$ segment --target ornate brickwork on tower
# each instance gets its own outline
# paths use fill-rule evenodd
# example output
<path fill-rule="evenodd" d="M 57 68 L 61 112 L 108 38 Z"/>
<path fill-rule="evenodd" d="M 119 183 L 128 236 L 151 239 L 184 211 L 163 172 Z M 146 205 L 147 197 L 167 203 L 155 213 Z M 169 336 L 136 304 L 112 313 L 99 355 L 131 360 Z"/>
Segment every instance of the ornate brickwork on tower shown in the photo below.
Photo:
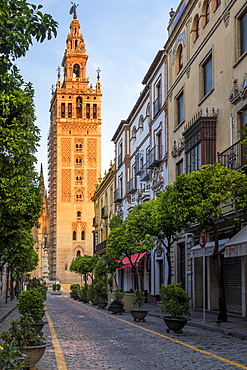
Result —
<path fill-rule="evenodd" d="M 58 71 L 58 77 L 56 86 L 52 93 L 50 109 L 50 116 L 49 149 L 49 208 L 50 230 L 50 254 L 53 258 L 50 267 L 51 280 L 59 279 L 62 285 L 81 282 L 79 277 L 68 270 L 73 257 L 85 254 L 91 255 L 93 251 L 92 232 L 93 204 L 91 200 L 97 180 L 100 176 L 101 152 L 101 96 L 102 98 L 99 69 L 95 89 L 86 76 L 86 66 L 88 57 L 83 37 L 80 31 L 80 24 L 77 19 L 75 5 L 74 7 L 74 18 L 70 25 L 70 32 L 67 38 L 67 45 L 62 62 L 64 73 L 64 80 L 60 81 L 60 67 Z"/>

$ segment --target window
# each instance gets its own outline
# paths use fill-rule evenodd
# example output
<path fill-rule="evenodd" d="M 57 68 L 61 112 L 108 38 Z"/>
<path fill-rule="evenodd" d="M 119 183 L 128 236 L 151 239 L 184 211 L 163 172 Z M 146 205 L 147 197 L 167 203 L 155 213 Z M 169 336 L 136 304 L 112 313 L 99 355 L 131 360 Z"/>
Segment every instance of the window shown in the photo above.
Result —
<path fill-rule="evenodd" d="M 86 104 L 86 118 L 90 118 L 90 104 Z"/>
<path fill-rule="evenodd" d="M 64 118 L 65 116 L 65 103 L 61 103 L 61 117 Z"/>
<path fill-rule="evenodd" d="M 82 231 L 81 234 L 81 240 L 85 240 L 85 231 Z"/>
<path fill-rule="evenodd" d="M 77 257 L 81 256 L 81 254 L 80 250 L 77 250 L 76 255 Z"/>
<path fill-rule="evenodd" d="M 186 166 L 186 173 L 197 170 L 200 170 L 202 165 L 215 163 L 216 157 L 216 128 L 217 114 L 213 111 L 211 115 L 207 112 L 204 116 L 202 112 L 198 113 L 198 117 L 196 121 L 184 132 L 185 144 Z"/>
<path fill-rule="evenodd" d="M 221 0 L 216 0 L 215 5 L 215 9 L 217 9 L 221 4 Z"/>
<path fill-rule="evenodd" d="M 78 157 L 77 159 L 76 157 L 76 167 L 83 167 L 83 162 L 82 158 Z"/>
<path fill-rule="evenodd" d="M 93 104 L 93 118 L 96 119 L 97 117 L 97 104 Z"/>
<path fill-rule="evenodd" d="M 143 128 L 143 123 L 144 119 L 142 115 L 141 115 L 139 119 L 138 126 L 138 128 L 142 130 Z"/>
<path fill-rule="evenodd" d="M 210 5 L 209 1 L 207 1 L 205 13 L 205 26 L 209 23 L 210 19 Z"/>
<path fill-rule="evenodd" d="M 119 143 L 118 152 L 118 166 L 120 166 L 123 160 L 123 151 L 122 153 L 123 147 L 123 143 L 121 142 Z"/>
<path fill-rule="evenodd" d="M 155 84 L 154 89 L 154 95 L 153 110 L 153 114 L 154 116 L 158 113 L 161 108 L 161 82 L 160 80 Z"/>
<path fill-rule="evenodd" d="M 80 77 L 80 68 L 79 64 L 75 64 L 73 68 L 73 77 L 77 77 L 76 78 Z"/>
<path fill-rule="evenodd" d="M 76 231 L 73 231 L 72 238 L 72 240 L 76 240 L 77 236 L 77 235 Z"/>
<path fill-rule="evenodd" d="M 212 61 L 212 56 L 210 56 L 210 57 L 203 66 L 204 74 L 204 79 L 203 77 L 204 83 L 204 96 L 205 96 L 212 90 L 213 86 L 213 78 Z"/>
<path fill-rule="evenodd" d="M 183 90 L 178 96 L 176 99 L 177 107 L 177 120 L 176 124 L 179 125 L 184 121 L 184 95 Z"/>
<path fill-rule="evenodd" d="M 82 99 L 81 97 L 77 97 L 76 100 L 76 117 L 78 118 L 82 118 Z"/>
<path fill-rule="evenodd" d="M 176 176 L 181 176 L 179 175 L 183 174 L 183 160 L 179 161 L 176 165 Z"/>
<path fill-rule="evenodd" d="M 178 50 L 178 72 L 182 70 L 183 66 L 183 48 L 181 44 Z"/>
<path fill-rule="evenodd" d="M 136 139 L 136 127 L 134 126 L 132 130 L 132 139 Z"/>
<path fill-rule="evenodd" d="M 77 213 L 77 220 L 81 220 L 81 212 L 79 210 Z"/>
<path fill-rule="evenodd" d="M 197 14 L 194 19 L 192 27 L 192 31 L 191 31 L 193 39 L 194 44 L 199 37 L 200 33 L 200 20 L 198 14 Z"/>
<path fill-rule="evenodd" d="M 245 53 L 247 50 L 247 10 L 244 15 L 240 18 L 240 31 L 241 37 L 240 35 L 241 41 L 241 55 Z"/>
<path fill-rule="evenodd" d="M 83 145 L 81 143 L 77 143 L 75 147 L 77 153 L 78 152 L 83 152 Z"/>
<path fill-rule="evenodd" d="M 72 103 L 68 103 L 68 118 L 72 118 Z"/>

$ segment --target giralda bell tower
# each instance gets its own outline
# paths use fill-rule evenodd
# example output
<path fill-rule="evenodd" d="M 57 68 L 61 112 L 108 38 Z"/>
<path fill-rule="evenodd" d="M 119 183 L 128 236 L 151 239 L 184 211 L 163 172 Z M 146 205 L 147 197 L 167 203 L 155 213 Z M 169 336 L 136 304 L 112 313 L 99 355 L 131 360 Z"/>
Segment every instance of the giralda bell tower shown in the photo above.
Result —
<path fill-rule="evenodd" d="M 97 72 L 97 81 L 94 89 L 86 75 L 86 67 L 88 57 L 83 37 L 80 31 L 80 24 L 77 18 L 75 3 L 72 8 L 73 19 L 70 25 L 70 31 L 67 38 L 67 45 L 62 62 L 64 76 L 62 82 L 60 73 L 62 69 L 58 68 L 58 76 L 56 85 L 53 89 L 50 106 L 50 128 L 48 142 L 49 170 L 49 257 L 50 280 L 58 280 L 66 288 L 73 283 L 81 283 L 81 277 L 69 271 L 71 260 L 80 255 L 92 255 L 93 251 L 92 231 L 93 209 L 93 204 L 91 200 L 97 180 L 100 176 L 101 168 L 101 101 L 102 97 L 99 70 Z"/>

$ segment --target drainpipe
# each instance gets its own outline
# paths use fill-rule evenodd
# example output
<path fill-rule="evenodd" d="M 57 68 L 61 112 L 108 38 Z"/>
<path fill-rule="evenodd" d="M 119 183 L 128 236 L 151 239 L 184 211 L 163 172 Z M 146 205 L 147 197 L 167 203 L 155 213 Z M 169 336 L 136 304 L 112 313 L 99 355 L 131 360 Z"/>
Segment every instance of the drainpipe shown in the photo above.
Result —
<path fill-rule="evenodd" d="M 233 115 L 231 112 L 230 117 L 230 146 L 234 145 L 233 144 Z"/>

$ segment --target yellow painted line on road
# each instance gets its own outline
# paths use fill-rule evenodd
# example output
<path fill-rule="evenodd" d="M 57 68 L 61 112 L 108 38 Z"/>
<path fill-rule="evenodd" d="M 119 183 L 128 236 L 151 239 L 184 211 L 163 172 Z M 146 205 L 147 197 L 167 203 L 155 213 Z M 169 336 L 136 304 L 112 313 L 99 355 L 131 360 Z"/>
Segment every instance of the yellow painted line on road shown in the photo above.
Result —
<path fill-rule="evenodd" d="M 229 360 L 225 358 L 203 350 L 188 344 L 175 339 L 162 334 L 156 332 L 138 325 L 129 322 L 125 320 L 102 311 L 100 311 L 94 307 L 86 306 L 87 307 L 91 309 L 101 313 L 107 316 L 109 316 L 115 319 L 123 322 L 133 326 L 151 333 L 159 336 L 176 343 L 189 348 L 193 350 L 204 354 L 230 364 L 242 369 L 246 369 L 247 370 L 247 366 L 242 365 L 233 361 Z M 80 302 L 75 302 L 83 305 L 85 305 L 84 304 Z"/>
<path fill-rule="evenodd" d="M 48 322 L 49 327 L 55 352 L 56 360 L 57 364 L 57 368 L 60 370 L 67 370 L 66 362 L 65 361 L 60 344 L 56 334 L 55 327 L 54 329 L 53 323 L 47 311 L 46 310 L 46 315 Z"/>

